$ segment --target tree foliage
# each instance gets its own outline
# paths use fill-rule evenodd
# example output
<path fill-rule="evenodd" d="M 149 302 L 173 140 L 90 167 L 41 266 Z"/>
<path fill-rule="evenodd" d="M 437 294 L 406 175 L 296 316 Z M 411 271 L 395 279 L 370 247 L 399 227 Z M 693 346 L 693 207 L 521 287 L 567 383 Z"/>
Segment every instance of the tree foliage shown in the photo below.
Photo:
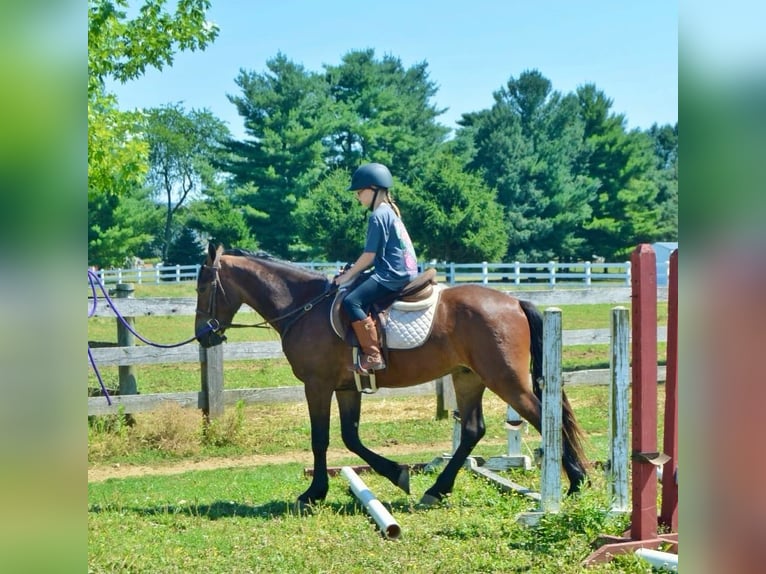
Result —
<path fill-rule="evenodd" d="M 436 259 L 446 261 L 500 261 L 507 248 L 507 233 L 503 218 L 503 210 L 496 200 L 496 192 L 485 184 L 477 175 L 465 172 L 457 157 L 446 150 L 426 163 L 419 178 L 399 193 L 403 217 L 421 259 Z"/>
<path fill-rule="evenodd" d="M 294 256 L 307 251 L 306 241 L 298 232 L 296 209 L 301 200 L 334 169 L 354 170 L 360 163 L 374 160 L 391 166 L 405 183 L 421 160 L 435 152 L 446 136 L 447 130 L 435 122 L 440 112 L 428 102 L 437 88 L 429 81 L 425 62 L 406 70 L 399 60 L 390 56 L 377 61 L 373 50 L 346 53 L 339 66 L 325 66 L 325 73 L 311 73 L 282 54 L 267 62 L 267 73 L 241 72 L 237 80 L 243 94 L 229 97 L 243 118 L 248 138 L 242 142 L 232 142 L 229 147 L 232 158 L 221 167 L 233 174 L 238 185 L 250 184 L 255 187 L 252 207 L 265 217 L 255 234 L 262 248 L 284 257 Z"/>
<path fill-rule="evenodd" d="M 144 135 L 150 149 L 148 182 L 152 187 L 155 197 L 161 198 L 165 206 L 165 218 L 161 254 L 163 261 L 167 261 L 168 253 L 174 237 L 174 217 L 190 195 L 201 191 L 203 183 L 200 171 L 213 162 L 223 143 L 230 135 L 224 123 L 206 110 L 192 110 L 188 112 L 179 104 L 170 104 L 146 111 Z"/>
<path fill-rule="evenodd" d="M 229 96 L 244 119 L 247 138 L 244 142 L 231 142 L 228 147 L 231 155 L 222 167 L 233 175 L 238 186 L 251 185 L 254 189 L 251 207 L 263 217 L 263 224 L 258 226 L 255 235 L 262 248 L 281 256 L 288 256 L 292 244 L 297 241 L 292 213 L 299 198 L 303 197 L 327 169 L 323 162 L 322 136 L 325 131 L 323 116 L 328 109 L 326 88 L 320 76 L 309 72 L 280 54 L 267 63 L 268 72 L 263 74 L 241 71 L 236 81 L 243 92 L 243 96 Z"/>
<path fill-rule="evenodd" d="M 426 61 L 406 69 L 398 58 L 389 55 L 377 60 L 373 49 L 347 52 L 338 66 L 325 66 L 325 76 L 332 103 L 332 117 L 330 137 L 324 140 L 327 145 L 325 159 L 330 165 L 353 170 L 360 164 L 371 159 L 395 167 L 405 184 L 412 169 L 438 149 L 449 131 L 435 121 L 444 110 L 438 110 L 430 101 L 437 91 L 435 84 L 429 78 Z"/>
<path fill-rule="evenodd" d="M 597 193 L 590 199 L 589 204 L 592 210 L 592 217 L 585 225 L 583 235 L 596 253 L 609 259 L 625 257 L 636 243 L 657 241 L 660 209 L 656 202 L 658 190 L 654 173 L 656 162 L 653 152 L 651 138 L 645 133 L 638 130 L 626 132 L 624 116 L 610 113 L 612 101 L 592 85 L 584 85 L 577 90 L 581 116 L 585 122 L 585 143 L 588 149 L 587 171 L 598 183 Z"/>
<path fill-rule="evenodd" d="M 176 51 L 203 49 L 217 37 L 218 28 L 206 20 L 206 12 L 210 6 L 209 0 L 179 0 L 172 12 L 165 10 L 166 0 L 145 0 L 132 18 L 127 16 L 128 0 L 88 0 L 88 190 L 89 212 L 89 264 L 113 265 L 123 251 L 133 249 L 144 241 L 142 232 L 136 234 L 142 238 L 134 242 L 129 229 L 113 228 L 103 210 L 110 204 L 116 209 L 119 202 L 110 197 L 126 197 L 142 186 L 149 167 L 149 146 L 143 137 L 141 113 L 120 110 L 115 96 L 106 90 L 107 80 L 125 82 L 138 78 L 149 68 L 161 69 L 172 64 Z M 117 245 L 122 240 L 128 243 L 124 246 Z"/>
<path fill-rule="evenodd" d="M 487 183 L 498 191 L 498 200 L 504 206 L 507 219 L 509 241 L 507 251 L 510 258 L 523 260 L 574 259 L 582 257 L 584 249 L 583 241 L 578 232 L 590 215 L 588 200 L 594 188 L 592 180 L 577 169 L 582 153 L 583 126 L 578 117 L 574 98 L 553 92 L 551 82 L 536 71 L 526 71 L 517 79 L 511 78 L 508 83 L 494 94 L 495 103 L 491 109 L 464 115 L 460 125 L 470 131 L 474 152 L 467 169 L 482 176 Z"/>
<path fill-rule="evenodd" d="M 133 188 L 122 195 L 100 194 L 88 198 L 88 262 L 102 267 L 117 267 L 124 266 L 125 261 L 133 256 L 146 256 L 150 254 L 157 230 L 161 229 L 162 221 L 162 210 L 150 199 L 150 190 L 143 188 Z"/>
<path fill-rule="evenodd" d="M 297 251 L 302 259 L 353 262 L 360 254 L 364 245 L 367 222 L 369 212 L 362 207 L 352 192 L 345 191 L 350 180 L 350 173 L 342 168 L 333 171 L 304 197 L 299 200 L 295 214 L 295 220 L 302 242 L 297 245 Z"/>
<path fill-rule="evenodd" d="M 185 228 L 193 229 L 199 244 L 203 248 L 209 243 L 222 244 L 229 247 L 238 247 L 246 249 L 254 249 L 258 247 L 253 235 L 252 229 L 257 229 L 259 217 L 249 206 L 253 192 L 252 186 L 237 187 L 232 178 L 223 178 L 208 165 L 200 172 L 203 182 L 203 197 L 191 203 L 186 213 Z"/>
<path fill-rule="evenodd" d="M 166 0 L 145 0 L 136 17 L 128 18 L 126 11 L 129 4 L 126 0 L 88 0 L 88 140 L 89 193 L 121 194 L 140 182 L 148 169 L 148 147 L 140 138 L 141 129 L 135 125 L 139 118 L 135 113 L 119 111 L 115 97 L 106 91 L 106 81 L 110 79 L 122 82 L 130 81 L 142 75 L 150 66 L 161 70 L 172 62 L 175 51 L 204 49 L 217 35 L 218 29 L 204 18 L 210 3 L 206 0 L 179 0 L 173 14 L 163 10 Z"/>
<path fill-rule="evenodd" d="M 656 160 L 657 185 L 658 189 L 657 202 L 660 209 L 658 236 L 661 240 L 678 241 L 678 125 L 673 126 L 669 125 L 659 126 L 655 124 L 647 131 L 654 143 L 654 156 Z"/>

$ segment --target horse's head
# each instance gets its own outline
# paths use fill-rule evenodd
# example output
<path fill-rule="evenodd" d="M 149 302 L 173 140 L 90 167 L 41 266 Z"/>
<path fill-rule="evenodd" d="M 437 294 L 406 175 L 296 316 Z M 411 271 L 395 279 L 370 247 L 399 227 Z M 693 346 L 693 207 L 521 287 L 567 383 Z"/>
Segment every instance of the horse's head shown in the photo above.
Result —
<path fill-rule="evenodd" d="M 224 333 L 239 306 L 227 296 L 226 289 L 222 280 L 221 265 L 222 246 L 215 248 L 211 243 L 208 248 L 208 255 L 199 273 L 197 280 L 197 300 L 195 320 L 195 335 L 200 344 L 206 348 L 220 344 L 226 340 Z"/>

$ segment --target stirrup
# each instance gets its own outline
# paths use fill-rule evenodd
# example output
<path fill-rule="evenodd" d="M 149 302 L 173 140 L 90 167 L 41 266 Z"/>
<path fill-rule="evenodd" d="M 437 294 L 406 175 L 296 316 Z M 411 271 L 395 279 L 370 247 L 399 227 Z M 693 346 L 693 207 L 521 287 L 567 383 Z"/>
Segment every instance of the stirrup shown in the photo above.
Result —
<path fill-rule="evenodd" d="M 356 347 L 352 347 L 352 366 L 350 369 L 353 373 L 356 387 L 358 392 L 365 394 L 372 394 L 378 391 L 377 386 L 375 371 L 368 372 L 361 376 L 356 366 L 359 360 L 360 350 Z M 361 382 L 364 375 L 365 383 Z"/>
<path fill-rule="evenodd" d="M 382 353 L 380 362 L 376 363 L 372 363 L 369 367 L 365 368 L 362 366 L 362 362 L 366 356 L 363 352 L 358 352 L 355 362 L 354 367 L 356 371 L 363 375 L 368 375 L 372 372 L 386 369 L 386 365 L 382 358 Z"/>

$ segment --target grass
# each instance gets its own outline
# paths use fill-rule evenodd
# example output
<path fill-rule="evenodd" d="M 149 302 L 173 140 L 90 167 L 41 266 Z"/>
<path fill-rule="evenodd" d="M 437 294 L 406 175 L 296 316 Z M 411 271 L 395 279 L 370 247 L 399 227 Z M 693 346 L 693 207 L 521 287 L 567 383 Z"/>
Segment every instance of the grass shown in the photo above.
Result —
<path fill-rule="evenodd" d="M 624 518 L 611 518 L 602 510 L 606 501 L 591 491 L 576 501 L 566 501 L 563 514 L 548 518 L 536 529 L 528 530 L 514 523 L 516 514 L 531 507 L 523 498 L 504 495 L 478 478 L 462 475 L 460 486 L 446 505 L 427 510 L 417 508 L 414 500 L 375 475 L 365 474 L 361 477 L 401 525 L 402 537 L 396 541 L 385 540 L 340 477 L 332 478 L 329 497 L 306 517 L 293 511 L 293 495 L 308 484 L 297 464 L 287 464 L 253 469 L 230 469 L 188 473 L 180 476 L 135 478 L 89 486 L 89 572 L 196 572 L 229 573 L 260 572 L 416 573 L 529 572 L 564 574 L 583 571 L 579 564 L 589 551 L 589 542 L 602 533 L 620 533 L 625 526 Z M 629 555 L 592 572 L 647 572 L 645 566 Z M 415 492 L 422 492 L 434 477 L 422 473 L 411 477 Z"/>
<path fill-rule="evenodd" d="M 216 429 L 205 431 L 198 411 L 171 406 L 156 412 L 135 415 L 135 424 L 129 427 L 121 417 L 103 417 L 89 427 L 89 460 L 92 469 L 151 465 L 154 470 L 143 476 L 109 479 L 88 484 L 89 572 L 430 572 L 514 572 L 565 573 L 581 572 L 580 561 L 591 552 L 590 543 L 600 534 L 620 534 L 628 527 L 625 516 L 610 517 L 604 477 L 598 470 L 591 470 L 592 486 L 579 497 L 565 500 L 561 514 L 548 517 L 534 530 L 516 524 L 516 514 L 534 509 L 526 497 L 501 493 L 490 484 L 466 472 L 461 472 L 448 503 L 424 511 L 416 503 L 435 478 L 432 474 L 413 474 L 410 497 L 374 473 L 360 476 L 403 528 L 400 541 L 385 541 L 340 476 L 332 479 L 328 499 L 307 516 L 296 514 L 292 502 L 309 484 L 302 470 L 311 460 L 307 409 L 303 403 L 272 405 L 241 405 L 229 411 Z M 365 399 L 360 432 L 367 446 L 400 462 L 427 462 L 450 448 L 452 420 L 435 420 L 433 398 L 411 397 L 404 399 Z M 567 391 L 586 434 L 588 460 L 598 461 L 606 458 L 607 388 L 576 386 Z M 504 404 L 490 393 L 484 401 L 488 432 L 473 454 L 487 457 L 505 452 Z M 332 411 L 330 464 L 359 464 L 359 460 L 342 447 L 337 412 Z M 628 555 L 592 572 L 648 572 L 647 566 Z M 510 471 L 510 479 L 534 487 L 539 482 L 539 471 Z M 540 442 L 534 430 L 525 432 L 524 449 L 531 452 Z M 210 469 L 182 472 L 188 462 L 209 463 Z M 165 475 L 161 470 L 175 464 L 182 464 Z"/>

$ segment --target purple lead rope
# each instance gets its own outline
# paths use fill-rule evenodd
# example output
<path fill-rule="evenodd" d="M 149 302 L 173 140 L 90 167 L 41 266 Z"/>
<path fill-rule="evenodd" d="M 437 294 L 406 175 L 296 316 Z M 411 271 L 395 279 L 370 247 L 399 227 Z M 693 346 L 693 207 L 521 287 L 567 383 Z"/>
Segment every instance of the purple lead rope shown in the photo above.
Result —
<path fill-rule="evenodd" d="M 94 316 L 97 308 L 97 295 L 96 284 L 98 286 L 109 306 L 115 314 L 117 318 L 134 336 L 147 345 L 160 348 L 173 348 L 185 345 L 195 340 L 198 335 L 193 336 L 179 343 L 171 344 L 163 344 L 154 342 L 143 337 L 133 329 L 124 317 L 120 314 L 108 293 L 105 287 L 96 274 L 88 269 L 89 284 L 91 289 L 93 301 L 88 316 L 89 318 Z M 113 405 L 110 396 L 97 367 L 91 351 L 90 345 L 88 343 L 88 354 L 89 360 L 99 383 L 102 391 L 107 400 L 108 405 Z M 212 325 L 208 324 L 205 328 L 207 330 L 214 329 Z"/>

